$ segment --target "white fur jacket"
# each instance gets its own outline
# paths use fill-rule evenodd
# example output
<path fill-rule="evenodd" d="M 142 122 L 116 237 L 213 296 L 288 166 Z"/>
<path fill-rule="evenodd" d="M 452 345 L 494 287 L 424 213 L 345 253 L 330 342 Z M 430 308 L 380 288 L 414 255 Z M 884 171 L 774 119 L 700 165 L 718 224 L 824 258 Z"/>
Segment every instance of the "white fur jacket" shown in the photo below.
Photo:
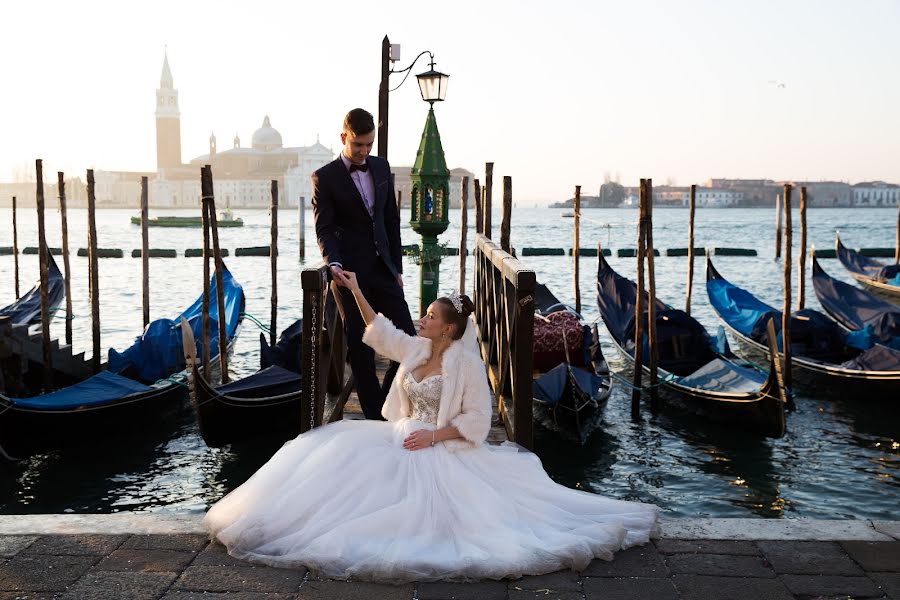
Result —
<path fill-rule="evenodd" d="M 484 443 L 490 430 L 492 413 L 490 392 L 483 362 L 479 355 L 466 349 L 462 341 L 458 339 L 448 347 L 442 358 L 441 370 L 443 378 L 442 390 L 437 421 L 437 429 L 451 425 L 457 428 L 462 437 L 443 441 L 448 450 L 455 451 L 477 447 Z M 389 421 L 411 416 L 411 406 L 408 396 L 400 383 L 406 374 L 425 363 L 431 354 L 431 340 L 409 335 L 395 327 L 390 320 L 380 314 L 367 326 L 362 340 L 380 354 L 400 364 L 382 409 L 382 416 Z"/>

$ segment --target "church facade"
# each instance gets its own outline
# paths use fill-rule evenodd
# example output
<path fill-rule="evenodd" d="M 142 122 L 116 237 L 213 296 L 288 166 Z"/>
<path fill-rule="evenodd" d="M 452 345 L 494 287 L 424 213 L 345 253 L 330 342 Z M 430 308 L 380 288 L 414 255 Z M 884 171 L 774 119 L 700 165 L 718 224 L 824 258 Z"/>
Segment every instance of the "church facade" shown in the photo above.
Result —
<path fill-rule="evenodd" d="M 261 127 L 252 134 L 250 147 L 242 146 L 240 137 L 236 134 L 229 149 L 220 152 L 215 134 L 210 136 L 208 153 L 193 158 L 186 164 L 182 162 L 178 95 L 166 55 L 159 86 L 156 92 L 157 172 L 151 184 L 150 201 L 153 207 L 200 207 L 200 168 L 205 165 L 211 165 L 217 207 L 265 208 L 271 205 L 271 181 L 279 181 L 279 207 L 297 207 L 301 201 L 308 203 L 311 196 L 311 176 L 314 171 L 334 159 L 335 153 L 318 141 L 310 146 L 284 147 L 281 135 L 272 125 L 268 114 L 264 117 Z"/>

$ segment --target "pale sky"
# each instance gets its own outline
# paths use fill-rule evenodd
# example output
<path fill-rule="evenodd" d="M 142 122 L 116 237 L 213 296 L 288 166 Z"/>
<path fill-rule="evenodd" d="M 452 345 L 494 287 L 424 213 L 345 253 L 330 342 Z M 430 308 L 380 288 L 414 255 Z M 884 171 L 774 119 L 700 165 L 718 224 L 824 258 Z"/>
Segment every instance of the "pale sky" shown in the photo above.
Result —
<path fill-rule="evenodd" d="M 527 204 L 570 198 L 577 183 L 585 194 L 595 194 L 607 173 L 633 185 L 641 176 L 685 185 L 716 177 L 900 181 L 900 4 L 897 0 L 833 1 L 532 1 L 379 2 L 170 1 L 4 1 L 0 45 L 5 81 L 0 119 L 0 181 L 12 181 L 15 170 L 42 158 L 52 181 L 57 169 L 83 176 L 85 168 L 155 171 L 155 96 L 166 46 L 179 98 L 184 162 L 207 152 L 209 134 L 215 131 L 220 149 L 230 148 L 235 132 L 246 146 L 267 113 L 287 145 L 309 145 L 317 139 L 337 149 L 342 115 L 357 105 L 376 113 L 382 37 L 402 45 L 402 69 L 422 50 L 434 51 L 438 68 L 451 76 L 446 100 L 435 108 L 448 164 L 483 174 L 485 161 L 495 162 L 495 182 L 512 175 L 514 199 Z M 391 95 L 389 160 L 399 167 L 413 162 L 427 111 L 412 77 Z M 428 70 L 423 57 L 412 72 Z"/>

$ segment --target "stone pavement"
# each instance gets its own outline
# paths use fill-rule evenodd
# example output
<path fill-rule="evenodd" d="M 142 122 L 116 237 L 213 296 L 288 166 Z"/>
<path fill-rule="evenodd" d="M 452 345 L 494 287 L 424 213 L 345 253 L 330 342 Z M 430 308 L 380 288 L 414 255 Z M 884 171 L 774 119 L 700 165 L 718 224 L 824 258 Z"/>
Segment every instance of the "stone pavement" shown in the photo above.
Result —
<path fill-rule="evenodd" d="M 580 573 L 567 571 L 512 580 L 465 583 L 420 583 L 397 586 L 320 579 L 305 570 L 291 570 L 251 565 L 231 558 L 218 543 L 211 543 L 199 528 L 199 516 L 194 515 L 174 524 L 163 517 L 109 516 L 49 515 L 0 517 L 0 600 L 24 599 L 157 600 L 375 600 L 402 599 L 425 600 L 642 600 L 792 599 L 889 598 L 900 600 L 900 523 L 854 521 L 664 520 L 662 537 L 647 545 L 618 553 L 612 562 L 595 561 Z"/>

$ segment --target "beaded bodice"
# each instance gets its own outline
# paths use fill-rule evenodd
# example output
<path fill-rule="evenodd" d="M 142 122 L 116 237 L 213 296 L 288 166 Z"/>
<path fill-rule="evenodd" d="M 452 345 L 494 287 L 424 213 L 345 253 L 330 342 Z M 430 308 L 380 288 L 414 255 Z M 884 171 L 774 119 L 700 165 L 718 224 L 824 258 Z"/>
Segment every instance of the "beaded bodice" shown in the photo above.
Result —
<path fill-rule="evenodd" d="M 435 375 L 424 378 L 421 382 L 416 382 L 411 373 L 407 372 L 402 380 L 403 387 L 409 397 L 412 409 L 411 418 L 427 423 L 436 424 L 438 415 L 442 388 L 442 375 Z"/>

